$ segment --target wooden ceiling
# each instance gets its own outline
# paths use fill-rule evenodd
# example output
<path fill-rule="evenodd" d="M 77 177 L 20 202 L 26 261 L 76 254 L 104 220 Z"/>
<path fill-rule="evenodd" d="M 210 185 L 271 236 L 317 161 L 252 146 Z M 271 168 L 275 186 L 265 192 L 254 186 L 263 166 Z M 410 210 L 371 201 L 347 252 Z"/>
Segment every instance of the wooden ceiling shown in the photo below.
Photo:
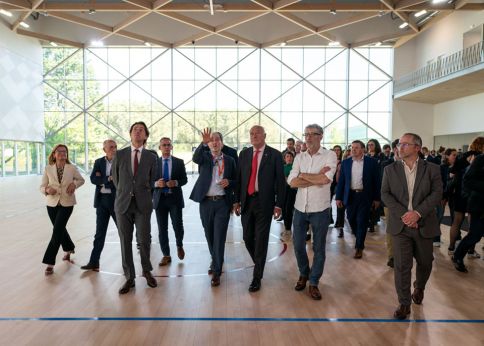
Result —
<path fill-rule="evenodd" d="M 443 17 L 454 11 L 479 11 L 484 9 L 484 1 L 470 1 L 460 0 L 434 4 L 430 1 L 414 0 L 369 0 L 329 0 L 325 1 L 307 0 L 235 0 L 153 0 L 87 0 L 83 1 L 67 0 L 0 0 L 0 9 L 13 13 L 11 17 L 1 16 L 3 23 L 19 34 L 38 38 L 46 43 L 55 42 L 59 44 L 81 47 L 90 46 L 93 40 L 102 41 L 106 46 L 123 45 L 155 45 L 165 47 L 177 47 L 194 44 L 201 45 L 244 45 L 261 48 L 283 45 L 326 45 L 330 42 L 338 42 L 345 47 L 355 47 L 379 43 L 398 45 L 411 39 Z M 415 13 L 422 10 L 428 11 L 423 17 L 416 18 Z M 409 25 L 402 30 L 398 27 L 405 21 Z M 22 28 L 20 23 L 27 23 L 29 28 Z"/>

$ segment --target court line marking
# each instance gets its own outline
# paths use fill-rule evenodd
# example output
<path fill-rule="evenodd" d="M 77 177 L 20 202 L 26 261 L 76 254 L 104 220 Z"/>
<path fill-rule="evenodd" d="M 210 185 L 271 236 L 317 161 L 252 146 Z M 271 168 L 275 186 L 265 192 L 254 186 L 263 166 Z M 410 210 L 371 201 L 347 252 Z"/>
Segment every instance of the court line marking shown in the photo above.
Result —
<path fill-rule="evenodd" d="M 461 320 L 457 319 L 414 319 L 402 320 L 383 318 L 294 318 L 282 318 L 254 317 L 242 318 L 206 317 L 0 317 L 0 322 L 17 321 L 47 321 L 51 322 L 78 321 L 169 321 L 192 322 L 280 322 L 290 322 L 294 323 L 299 322 L 322 323 L 445 323 L 462 324 L 466 323 L 475 324 L 484 324 L 484 319 L 478 319 Z"/>

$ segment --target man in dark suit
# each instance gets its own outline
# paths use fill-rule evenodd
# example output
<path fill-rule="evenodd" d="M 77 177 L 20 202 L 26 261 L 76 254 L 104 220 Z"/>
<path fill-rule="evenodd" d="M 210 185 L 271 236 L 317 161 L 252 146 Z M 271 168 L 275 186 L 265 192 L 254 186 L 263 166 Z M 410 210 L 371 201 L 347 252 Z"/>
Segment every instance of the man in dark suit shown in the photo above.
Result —
<path fill-rule="evenodd" d="M 223 141 L 223 137 L 221 133 L 220 132 L 216 132 L 220 135 L 220 139 L 222 143 L 222 147 L 221 152 L 225 155 L 227 155 L 233 158 L 236 166 L 238 165 L 238 157 L 237 150 L 234 148 L 227 146 Z"/>
<path fill-rule="evenodd" d="M 267 253 L 269 236 L 272 216 L 276 219 L 280 217 L 284 201 L 285 185 L 282 156 L 279 151 L 265 144 L 266 133 L 263 127 L 257 125 L 250 128 L 250 138 L 252 147 L 244 150 L 240 153 L 235 194 L 234 212 L 238 215 L 242 215 L 243 237 L 246 247 L 254 263 L 253 279 L 249 287 L 250 293 L 260 290 Z"/>
<path fill-rule="evenodd" d="M 104 141 L 103 145 L 103 149 L 106 155 L 96 160 L 90 177 L 91 183 L 96 185 L 94 200 L 94 208 L 96 208 L 96 232 L 94 238 L 93 247 L 89 261 L 86 265 L 80 267 L 84 270 L 99 270 L 99 261 L 104 245 L 110 217 L 112 217 L 116 224 L 116 217 L 114 209 L 114 204 L 116 193 L 116 189 L 114 185 L 111 173 L 112 161 L 116 152 L 117 146 L 115 141 L 109 139 Z"/>
<path fill-rule="evenodd" d="M 221 150 L 223 145 L 219 131 L 211 133 L 211 129 L 204 129 L 202 133 L 202 142 L 195 151 L 193 157 L 193 161 L 199 165 L 200 174 L 190 196 L 192 200 L 199 203 L 200 216 L 204 230 L 210 253 L 212 259 L 208 274 L 212 274 L 211 287 L 220 286 L 220 280 L 224 259 L 224 253 L 226 237 L 232 203 L 232 194 L 236 176 L 236 167 L 233 158 L 227 155 L 222 154 Z"/>
<path fill-rule="evenodd" d="M 378 208 L 380 203 L 380 176 L 379 167 L 377 161 L 369 157 L 364 155 L 365 144 L 361 141 L 357 140 L 352 142 L 351 149 L 351 157 L 343 161 L 341 165 L 341 170 L 337 187 L 336 196 L 336 205 L 340 208 L 346 207 L 347 215 L 352 230 L 356 237 L 355 252 L 354 259 L 361 259 L 362 257 L 371 207 Z"/>
<path fill-rule="evenodd" d="M 392 235 L 393 241 L 395 285 L 400 305 L 394 313 L 394 317 L 398 319 L 405 319 L 410 313 L 411 300 L 416 304 L 421 304 L 424 297 L 424 291 L 426 283 L 431 274 L 433 257 L 433 238 L 441 233 L 436 213 L 436 207 L 442 199 L 442 186 L 440 170 L 439 166 L 419 158 L 419 152 L 422 146 L 421 136 L 411 133 L 406 133 L 399 140 L 398 146 L 401 161 L 397 161 L 385 167 L 381 191 L 382 200 L 388 208 L 389 212 L 387 224 L 387 231 Z M 413 257 L 415 257 L 417 264 L 413 293 L 411 295 L 411 271 L 413 264 Z"/>
<path fill-rule="evenodd" d="M 171 155 L 173 147 L 170 138 L 164 137 L 160 139 L 159 148 L 162 154 L 158 160 L 157 171 L 157 179 L 153 196 L 153 207 L 155 210 L 158 226 L 160 247 L 163 255 L 159 265 L 164 266 L 172 262 L 171 261 L 168 232 L 168 213 L 170 216 L 176 239 L 177 253 L 179 259 L 183 260 L 185 256 L 185 252 L 183 248 L 184 227 L 183 226 L 183 215 L 184 201 L 181 187 L 187 183 L 187 178 L 184 161 Z"/>
<path fill-rule="evenodd" d="M 119 291 L 120 294 L 127 294 L 135 285 L 135 270 L 133 260 L 132 248 L 133 230 L 136 225 L 136 239 L 140 246 L 140 253 L 143 275 L 146 279 L 149 287 L 156 287 L 157 283 L 151 273 L 152 267 L 150 259 L 151 226 L 150 222 L 151 214 L 153 209 L 152 194 L 156 177 L 157 156 L 143 147 L 149 135 L 148 128 L 144 122 L 136 122 L 130 127 L 131 146 L 118 151 L 113 161 L 112 175 L 114 184 L 117 190 L 115 202 L 115 209 L 119 236 L 121 245 L 123 269 L 126 281 Z"/>

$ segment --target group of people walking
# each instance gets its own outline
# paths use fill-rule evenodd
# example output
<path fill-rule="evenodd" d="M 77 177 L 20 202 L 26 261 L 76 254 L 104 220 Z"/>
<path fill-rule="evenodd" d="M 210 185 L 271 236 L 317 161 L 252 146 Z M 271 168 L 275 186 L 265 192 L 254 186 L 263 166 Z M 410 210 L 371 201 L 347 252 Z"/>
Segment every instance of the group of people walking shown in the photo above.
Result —
<path fill-rule="evenodd" d="M 397 318 L 407 318 L 411 302 L 421 304 L 426 283 L 431 273 L 433 257 L 432 252 L 434 238 L 440 235 L 438 207 L 442 205 L 444 184 L 439 166 L 419 158 L 423 142 L 417 134 L 407 133 L 394 143 L 392 160 L 379 160 L 365 154 L 365 144 L 357 140 L 351 143 L 350 157 L 341 161 L 342 150 L 327 150 L 321 146 L 324 133 L 320 124 L 309 124 L 304 129 L 305 146 L 294 142 L 282 153 L 266 144 L 264 127 L 257 125 L 250 129 L 251 146 L 239 152 L 223 144 L 223 135 L 208 128 L 201 132 L 201 143 L 194 151 L 193 160 L 199 167 L 199 176 L 189 197 L 197 203 L 211 258 L 209 269 L 211 287 L 220 286 L 223 272 L 225 242 L 231 213 L 241 217 L 245 245 L 254 265 L 252 280 L 247 288 L 251 293 L 260 290 L 266 261 L 272 219 L 283 218 L 286 230 L 292 230 L 293 243 L 299 274 L 294 289 L 301 292 L 308 286 L 308 294 L 314 301 L 322 298 L 318 285 L 324 270 L 327 231 L 332 222 L 331 201 L 335 194 L 339 226 L 345 210 L 350 227 L 356 238 L 354 259 L 362 259 L 368 225 L 374 225 L 375 216 L 383 203 L 387 212 L 387 232 L 393 242 L 392 264 L 395 269 L 395 284 L 400 305 L 393 315 Z M 135 122 L 130 129 L 131 145 L 118 151 L 114 140 L 106 140 L 103 144 L 105 156 L 96 160 L 89 180 L 95 185 L 96 231 L 90 259 L 81 269 L 98 270 L 110 217 L 116 223 L 121 243 L 122 265 L 126 280 L 118 292 L 125 295 L 136 285 L 132 246 L 134 230 L 141 260 L 142 274 L 149 287 L 157 287 L 157 282 L 151 273 L 153 268 L 150 260 L 151 228 L 150 220 L 152 211 L 156 213 L 162 257 L 158 265 L 165 266 L 172 262 L 168 236 L 168 215 L 171 220 L 176 240 L 177 255 L 180 260 L 185 258 L 183 216 L 184 201 L 181 187 L 188 183 L 184 162 L 171 154 L 173 148 L 171 138 L 163 137 L 159 143 L 161 157 L 145 146 L 150 133 L 144 122 Z M 54 147 L 42 179 L 41 190 L 47 197 L 47 210 L 53 225 L 53 234 L 43 260 L 46 275 L 52 275 L 57 253 L 61 245 L 65 253 L 64 260 L 69 260 L 75 248 L 66 228 L 75 203 L 75 190 L 84 183 L 84 179 L 69 161 L 67 146 L 60 144 Z M 469 190 L 469 200 L 483 205 L 483 155 L 476 157 L 463 179 L 465 190 Z M 456 268 L 463 269 L 460 253 L 482 236 L 483 210 L 471 209 L 471 230 L 454 254 Z M 312 233 L 313 260 L 311 264 L 306 249 L 307 229 Z M 417 258 L 417 276 L 412 294 L 410 288 L 413 257 Z"/>

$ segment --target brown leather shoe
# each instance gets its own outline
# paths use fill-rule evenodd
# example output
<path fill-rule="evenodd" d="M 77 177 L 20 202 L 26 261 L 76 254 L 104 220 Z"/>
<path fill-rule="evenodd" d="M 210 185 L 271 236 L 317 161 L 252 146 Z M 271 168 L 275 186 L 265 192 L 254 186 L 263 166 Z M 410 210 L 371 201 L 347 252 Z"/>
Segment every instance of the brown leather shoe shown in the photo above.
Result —
<path fill-rule="evenodd" d="M 145 277 L 147 282 L 147 285 L 152 288 L 157 287 L 157 282 L 153 276 L 152 276 L 151 272 L 143 272 L 143 277 Z"/>
<path fill-rule="evenodd" d="M 411 305 L 403 305 L 401 304 L 394 313 L 394 315 L 393 315 L 396 319 L 403 320 L 407 318 L 411 311 L 410 306 Z"/>
<path fill-rule="evenodd" d="M 424 290 L 417 288 L 415 288 L 411 296 L 414 303 L 418 305 L 422 304 L 423 298 L 424 300 Z"/>
<path fill-rule="evenodd" d="M 303 276 L 300 276 L 294 288 L 297 291 L 301 291 L 305 289 L 308 278 Z"/>
<path fill-rule="evenodd" d="M 211 282 L 211 286 L 214 287 L 219 286 L 220 284 L 220 276 L 215 274 L 212 277 Z"/>
<path fill-rule="evenodd" d="M 317 286 L 309 285 L 309 293 L 312 299 L 317 300 L 321 300 L 322 298 L 322 296 Z"/>
<path fill-rule="evenodd" d="M 171 257 L 172 256 L 163 256 L 162 260 L 159 262 L 159 266 L 165 266 L 172 262 Z"/>
<path fill-rule="evenodd" d="M 185 252 L 183 248 L 184 247 L 177 247 L 177 254 L 179 259 L 182 260 L 183 260 L 185 256 Z"/>
<path fill-rule="evenodd" d="M 356 249 L 354 257 L 356 259 L 360 259 L 362 258 L 363 250 L 361 249 Z"/>
<path fill-rule="evenodd" d="M 54 268 L 49 266 L 47 267 L 46 267 L 45 271 L 45 275 L 48 276 L 53 274 L 54 272 Z"/>
<path fill-rule="evenodd" d="M 75 253 L 75 251 L 73 250 L 71 251 L 67 251 L 63 257 L 62 260 L 65 261 L 71 261 L 70 255 Z"/>
<path fill-rule="evenodd" d="M 130 290 L 130 289 L 135 287 L 135 281 L 132 279 L 128 279 L 124 284 L 119 290 L 119 294 L 127 294 Z"/>

